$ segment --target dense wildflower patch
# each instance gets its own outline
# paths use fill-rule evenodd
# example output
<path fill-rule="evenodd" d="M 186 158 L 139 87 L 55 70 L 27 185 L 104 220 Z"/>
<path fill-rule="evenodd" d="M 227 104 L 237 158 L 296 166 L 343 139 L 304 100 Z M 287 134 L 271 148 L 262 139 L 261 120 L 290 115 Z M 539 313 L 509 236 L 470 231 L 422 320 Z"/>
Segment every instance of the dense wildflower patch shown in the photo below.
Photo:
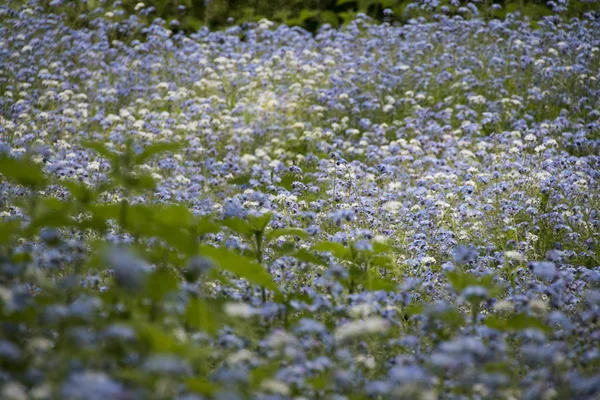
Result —
<path fill-rule="evenodd" d="M 502 21 L 438 16 L 433 20 L 412 20 L 406 25 L 375 24 L 363 15 L 342 29 L 322 28 L 316 35 L 265 21 L 215 32 L 204 29 L 189 35 L 170 32 L 159 19 L 146 26 L 134 15 L 114 22 L 110 13 L 90 15 L 90 29 L 71 29 L 62 19 L 31 6 L 17 11 L 0 7 L 0 397 L 4 399 L 364 399 L 484 399 L 591 399 L 600 395 L 600 256 L 599 252 L 600 22 L 592 17 L 569 21 L 550 16 L 533 26 L 512 14 Z"/>

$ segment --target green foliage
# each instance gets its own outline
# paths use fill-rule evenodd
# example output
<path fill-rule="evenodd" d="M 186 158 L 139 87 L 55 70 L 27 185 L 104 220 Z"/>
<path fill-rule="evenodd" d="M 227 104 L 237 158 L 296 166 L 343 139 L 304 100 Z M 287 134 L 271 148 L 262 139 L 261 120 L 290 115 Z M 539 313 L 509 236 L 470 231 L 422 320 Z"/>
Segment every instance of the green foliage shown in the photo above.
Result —
<path fill-rule="evenodd" d="M 404 23 L 411 18 L 422 16 L 428 17 L 435 12 L 441 12 L 441 7 L 448 7 L 450 15 L 457 15 L 459 6 L 465 6 L 463 1 L 458 7 L 446 0 L 440 1 L 434 9 L 429 5 L 423 7 L 410 9 L 407 5 L 420 2 L 405 0 L 302 0 L 298 1 L 274 0 L 266 2 L 261 0 L 214 0 L 209 2 L 197 0 L 182 1 L 164 0 L 152 0 L 144 2 L 148 6 L 153 6 L 155 11 L 147 15 L 140 15 L 141 19 L 147 23 L 158 17 L 164 19 L 173 30 L 196 31 L 205 25 L 211 28 L 224 28 L 228 26 L 230 17 L 238 24 L 253 21 L 258 21 L 264 18 L 289 25 L 298 25 L 314 33 L 323 23 L 336 27 L 354 19 L 358 13 L 364 13 L 378 21 L 386 20 Z M 551 6 L 538 0 L 498 0 L 477 4 L 481 15 L 488 18 L 503 18 L 508 13 L 519 12 L 535 21 L 552 13 Z M 88 18 L 81 18 L 81 14 L 90 14 L 100 5 L 97 1 L 77 2 L 54 5 L 48 0 L 43 0 L 42 4 L 49 12 L 66 12 L 73 27 L 86 27 L 90 24 Z M 122 20 L 136 13 L 137 0 L 108 1 L 102 3 L 106 10 L 112 9 L 123 12 Z M 565 14 L 569 17 L 579 17 L 584 13 L 597 9 L 595 3 L 577 0 L 570 1 Z M 136 34 L 116 31 L 115 35 L 121 39 L 130 40 L 134 38 L 127 35 Z M 384 9 L 393 10 L 393 15 L 384 15 Z M 18 6 L 27 0 L 19 0 L 13 3 Z M 491 8 L 493 4 L 500 5 L 500 9 Z"/>
<path fill-rule="evenodd" d="M 456 293 L 460 293 L 470 286 L 478 286 L 487 289 L 489 296 L 494 297 L 502 292 L 502 288 L 498 286 L 494 283 L 495 275 L 489 275 L 478 277 L 458 269 L 453 271 L 448 271 L 446 275 Z"/>
<path fill-rule="evenodd" d="M 197 298 L 191 298 L 185 311 L 184 317 L 186 322 L 190 327 L 207 332 L 213 335 L 217 333 L 223 322 L 219 320 L 220 308 L 216 303 Z"/>
<path fill-rule="evenodd" d="M 0 155 L 0 173 L 4 178 L 17 184 L 25 186 L 31 189 L 38 189 L 42 188 L 46 185 L 47 181 L 40 165 L 27 156 L 21 159 L 16 159 L 6 155 Z"/>
<path fill-rule="evenodd" d="M 528 329 L 538 329 L 548 333 L 551 329 L 538 318 L 524 313 L 519 313 L 509 316 L 508 318 L 504 318 L 495 315 L 487 317 L 484 322 L 485 325 L 491 328 L 506 332 L 513 332 Z"/>
<path fill-rule="evenodd" d="M 207 245 L 200 246 L 199 254 L 211 258 L 222 269 L 248 281 L 248 282 L 256 284 L 273 291 L 278 292 L 279 290 L 269 273 L 259 264 L 244 256 L 237 254 L 230 250 L 220 247 L 218 248 Z"/>

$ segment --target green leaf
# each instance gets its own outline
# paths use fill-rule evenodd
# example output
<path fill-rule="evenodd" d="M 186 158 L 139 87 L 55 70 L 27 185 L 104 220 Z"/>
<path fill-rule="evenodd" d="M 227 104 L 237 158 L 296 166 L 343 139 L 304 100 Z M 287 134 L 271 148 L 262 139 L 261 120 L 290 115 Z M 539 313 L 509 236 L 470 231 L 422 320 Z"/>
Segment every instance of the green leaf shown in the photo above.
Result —
<path fill-rule="evenodd" d="M 142 152 L 134 158 L 134 163 L 138 165 L 145 163 L 153 157 L 162 153 L 169 152 L 177 152 L 183 147 L 182 143 L 164 142 L 160 143 L 154 143 L 144 148 Z"/>
<path fill-rule="evenodd" d="M 265 235 L 267 239 L 272 240 L 278 238 L 282 236 L 296 236 L 306 240 L 310 236 L 307 232 L 302 229 L 296 228 L 284 228 L 282 229 L 276 229 L 268 231 Z"/>
<path fill-rule="evenodd" d="M 260 233 L 264 232 L 272 217 L 272 213 L 266 213 L 259 216 L 250 215 L 247 217 L 249 225 L 254 234 L 255 233 L 260 232 Z"/>
<path fill-rule="evenodd" d="M 484 322 L 485 325 L 491 328 L 506 332 L 517 331 L 534 328 L 539 329 L 545 332 L 549 332 L 550 328 L 538 318 L 522 313 L 521 313 L 510 316 L 509 318 L 505 319 L 495 315 L 487 317 Z"/>
<path fill-rule="evenodd" d="M 327 266 L 327 261 L 322 258 L 304 249 L 299 249 L 296 253 L 292 255 L 295 258 L 301 261 L 317 265 Z"/>
<path fill-rule="evenodd" d="M 244 185 L 248 184 L 251 178 L 251 175 L 249 174 L 245 174 L 236 177 L 228 181 L 229 184 L 238 185 Z"/>
<path fill-rule="evenodd" d="M 72 203 L 66 201 L 62 201 L 53 197 L 44 197 L 46 198 L 39 199 L 37 203 L 36 211 L 32 217 L 33 221 L 37 221 L 38 225 L 42 225 L 46 220 L 49 226 L 61 226 L 62 221 L 69 221 L 66 223 L 70 223 L 70 219 L 68 217 L 72 208 Z M 61 221 L 56 225 L 52 225 L 53 221 Z"/>
<path fill-rule="evenodd" d="M 187 227 L 191 225 L 194 216 L 187 206 L 174 204 L 172 205 L 162 205 L 158 207 L 154 207 L 154 215 L 156 223 L 165 227 L 169 226 L 176 227 Z"/>
<path fill-rule="evenodd" d="M 207 216 L 196 218 L 194 232 L 196 236 L 203 236 L 207 234 L 220 232 L 220 228 L 217 223 L 215 223 L 211 217 Z"/>
<path fill-rule="evenodd" d="M 96 152 L 101 156 L 106 159 L 110 161 L 113 166 L 114 167 L 117 162 L 119 158 L 119 154 L 116 153 L 110 150 L 101 143 L 92 141 L 84 141 L 80 143 L 82 147 L 92 150 Z"/>
<path fill-rule="evenodd" d="M 317 251 L 325 252 L 329 252 L 333 254 L 337 258 L 342 260 L 347 258 L 348 254 L 348 249 L 341 244 L 336 242 L 327 241 L 323 241 L 313 245 L 311 249 Z"/>
<path fill-rule="evenodd" d="M 373 243 L 372 241 L 373 251 L 376 255 L 377 254 L 389 252 L 393 250 L 392 246 L 386 243 L 383 243 L 375 241 Z"/>
<path fill-rule="evenodd" d="M 279 185 L 287 190 L 292 190 L 292 186 L 293 182 L 302 180 L 295 173 L 289 172 L 287 172 L 282 175 Z"/>
<path fill-rule="evenodd" d="M 454 307 L 449 307 L 440 311 L 434 308 L 428 309 L 426 313 L 432 317 L 442 322 L 450 328 L 455 329 L 465 324 L 465 319 L 464 315 L 460 312 L 458 308 Z"/>
<path fill-rule="evenodd" d="M 203 23 L 204 22 L 200 19 L 196 17 L 190 16 L 186 16 L 184 20 L 184 23 L 194 31 L 198 31 L 202 27 Z"/>
<path fill-rule="evenodd" d="M 233 218 L 228 218 L 222 221 L 222 226 L 223 225 L 242 236 L 250 239 L 253 233 L 249 223 L 246 221 L 235 217 L 231 217 Z"/>
<path fill-rule="evenodd" d="M 329 373 L 323 373 L 311 378 L 307 379 L 307 383 L 312 386 L 313 390 L 320 391 L 326 389 L 331 383 L 332 382 L 331 377 Z"/>
<path fill-rule="evenodd" d="M 21 225 L 22 221 L 18 219 L 11 220 L 0 222 L 0 245 L 5 245 L 10 243 L 12 239 L 16 236 L 21 229 Z"/>
<path fill-rule="evenodd" d="M 201 378 L 190 378 L 185 380 L 186 385 L 189 390 L 193 392 L 208 396 L 211 396 L 214 392 L 218 390 L 218 386 L 211 382 Z"/>
<path fill-rule="evenodd" d="M 60 182 L 60 186 L 61 185 L 68 189 L 72 196 L 78 201 L 85 204 L 90 203 L 96 199 L 96 193 L 89 187 L 85 183 L 74 180 L 64 180 Z"/>
<path fill-rule="evenodd" d="M 318 15 L 318 11 L 314 10 L 310 10 L 305 8 L 306 9 L 302 9 L 298 18 L 298 20 L 301 22 L 299 23 L 303 23 L 307 20 Z"/>
<path fill-rule="evenodd" d="M 394 261 L 388 256 L 384 255 L 377 255 L 371 258 L 371 265 L 381 268 L 388 269 L 392 269 L 396 266 L 395 265 Z"/>
<path fill-rule="evenodd" d="M 502 289 L 493 283 L 494 275 L 488 275 L 480 277 L 464 272 L 458 269 L 452 271 L 448 271 L 446 274 L 452 286 L 457 293 L 461 293 L 467 286 L 481 286 L 487 289 L 491 297 L 494 297 L 501 293 Z"/>
<path fill-rule="evenodd" d="M 163 269 L 156 270 L 149 277 L 146 284 L 146 291 L 148 297 L 155 301 L 161 301 L 169 293 L 177 290 L 179 282 L 175 275 Z"/>
<path fill-rule="evenodd" d="M 215 306 L 202 299 L 196 298 L 192 298 L 187 305 L 185 313 L 185 321 L 190 327 L 204 331 L 213 335 L 218 333 L 219 327 L 220 327 L 216 317 L 219 313 Z"/>
<path fill-rule="evenodd" d="M 337 16 L 333 11 L 329 10 L 324 10 L 326 11 L 321 11 L 320 15 L 320 19 L 322 23 L 329 23 L 332 27 L 337 28 L 339 25 L 339 20 Z"/>
<path fill-rule="evenodd" d="M 274 291 L 279 293 L 279 289 L 269 273 L 259 264 L 226 248 L 217 248 L 206 245 L 200 246 L 200 254 L 213 259 L 221 269 L 232 273 L 253 283 Z"/>
<path fill-rule="evenodd" d="M 280 366 L 278 363 L 274 362 L 273 363 L 259 366 L 252 370 L 250 379 L 252 387 L 256 388 L 265 380 L 273 376 L 276 372 Z"/>
<path fill-rule="evenodd" d="M 130 174 L 114 176 L 125 188 L 128 188 L 136 192 L 153 191 L 156 189 L 156 182 L 154 178 L 149 174 L 143 174 L 134 175 Z"/>
<path fill-rule="evenodd" d="M 366 278 L 364 278 L 362 283 L 368 291 L 374 291 L 382 290 L 387 291 L 394 291 L 397 287 L 397 283 L 388 280 L 384 278 L 378 276 L 374 276 L 371 272 Z"/>
<path fill-rule="evenodd" d="M 31 188 L 43 188 L 46 184 L 46 180 L 41 166 L 29 158 L 16 159 L 8 156 L 0 156 L 0 174 L 9 180 L 16 184 L 22 185 Z"/>
<path fill-rule="evenodd" d="M 295 252 L 296 247 L 294 242 L 286 241 L 281 245 L 277 245 L 271 246 L 271 249 L 276 253 L 281 256 L 293 255 Z"/>
<path fill-rule="evenodd" d="M 151 350 L 158 353 L 171 352 L 175 352 L 181 348 L 175 339 L 175 338 L 156 326 L 142 321 L 136 321 L 134 324 L 136 331 L 141 340 L 145 342 L 150 346 Z"/>

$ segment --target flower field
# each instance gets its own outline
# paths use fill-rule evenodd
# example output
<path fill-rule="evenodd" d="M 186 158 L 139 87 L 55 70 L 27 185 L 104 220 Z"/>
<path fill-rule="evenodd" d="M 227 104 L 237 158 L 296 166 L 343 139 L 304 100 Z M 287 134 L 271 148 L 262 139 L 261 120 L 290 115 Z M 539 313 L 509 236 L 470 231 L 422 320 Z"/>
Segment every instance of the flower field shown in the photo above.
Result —
<path fill-rule="evenodd" d="M 69 28 L 63 18 L 31 5 L 16 10 L 0 5 L 0 398 L 8 400 L 266 399 L 598 399 L 600 392 L 600 21 L 593 13 L 570 21 L 553 15 L 535 23 L 512 13 L 504 20 L 483 20 L 472 3 L 457 16 L 438 14 L 401 25 L 374 22 L 364 15 L 338 30 L 325 25 L 315 34 L 264 20 L 218 31 L 173 32 L 160 20 L 142 24 L 146 9 L 142 3 L 134 16 L 101 9 L 87 16 L 89 28 Z"/>

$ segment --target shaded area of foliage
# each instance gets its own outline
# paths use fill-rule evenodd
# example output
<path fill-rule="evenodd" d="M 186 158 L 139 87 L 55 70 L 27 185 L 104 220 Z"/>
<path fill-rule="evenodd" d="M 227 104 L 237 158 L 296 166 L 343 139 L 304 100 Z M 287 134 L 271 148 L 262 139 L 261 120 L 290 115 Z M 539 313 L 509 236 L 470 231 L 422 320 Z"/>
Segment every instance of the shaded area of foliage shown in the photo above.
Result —
<path fill-rule="evenodd" d="M 475 15 L 487 18 L 503 18 L 509 13 L 518 12 L 535 20 L 558 12 L 568 17 L 580 17 L 585 13 L 599 11 L 598 2 L 581 0 L 559 0 L 555 1 L 537 0 L 496 0 L 471 3 L 459 0 L 421 1 L 401 0 L 208 0 L 149 0 L 141 3 L 148 7 L 144 14 L 149 22 L 156 18 L 165 19 L 172 30 L 196 31 L 204 26 L 211 28 L 225 28 L 232 25 L 259 20 L 263 18 L 289 25 L 297 25 L 312 32 L 316 31 L 321 25 L 328 24 L 336 27 L 354 20 L 358 13 L 363 13 L 379 21 L 406 23 L 410 18 L 421 17 L 429 17 L 436 13 L 448 15 L 460 15 L 467 18 Z M 80 1 L 58 0 L 40 0 L 39 3 L 47 12 L 66 13 L 71 24 L 76 27 L 87 26 L 93 15 L 102 15 L 104 11 L 109 11 L 124 19 L 141 8 L 138 0 L 96 0 Z M 25 3 L 21 0 L 11 0 L 14 5 Z M 475 4 L 478 9 L 468 8 Z"/>

